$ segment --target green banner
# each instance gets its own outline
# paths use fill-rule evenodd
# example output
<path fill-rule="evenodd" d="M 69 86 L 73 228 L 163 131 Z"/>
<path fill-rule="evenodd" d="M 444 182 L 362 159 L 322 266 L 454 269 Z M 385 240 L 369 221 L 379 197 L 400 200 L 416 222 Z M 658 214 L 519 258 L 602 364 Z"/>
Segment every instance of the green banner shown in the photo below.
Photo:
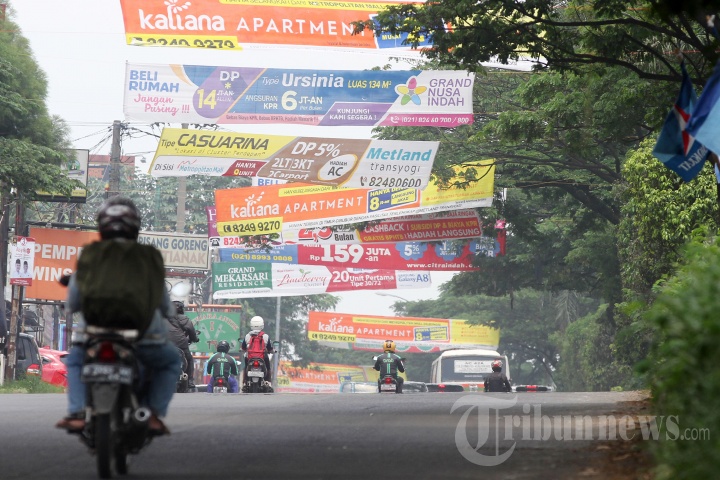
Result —
<path fill-rule="evenodd" d="M 272 265 L 270 262 L 262 263 L 248 263 L 220 262 L 212 264 L 213 291 L 216 299 L 218 298 L 219 292 L 223 292 L 224 298 L 234 298 L 229 294 L 236 293 L 241 294 L 248 291 L 272 291 Z"/>
<path fill-rule="evenodd" d="M 190 345 L 190 352 L 203 352 L 214 353 L 218 342 L 225 340 L 230 344 L 230 352 L 236 352 L 240 350 L 240 346 L 238 339 L 240 336 L 240 312 L 214 312 L 210 311 L 192 312 L 186 312 L 186 315 L 190 318 L 199 334 L 199 342 Z"/>

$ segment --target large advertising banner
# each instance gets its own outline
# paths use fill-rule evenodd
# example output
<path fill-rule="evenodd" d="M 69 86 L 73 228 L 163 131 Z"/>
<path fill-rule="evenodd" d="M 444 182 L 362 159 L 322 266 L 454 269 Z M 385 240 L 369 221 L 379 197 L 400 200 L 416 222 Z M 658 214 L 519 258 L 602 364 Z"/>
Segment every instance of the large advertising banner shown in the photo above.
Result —
<path fill-rule="evenodd" d="M 127 44 L 142 46 L 162 46 L 232 50 L 240 50 L 243 44 L 270 44 L 372 49 L 409 48 L 401 44 L 408 35 L 383 35 L 377 38 L 372 31 L 366 31 L 354 36 L 352 22 L 371 19 L 388 5 L 419 3 L 400 0 L 384 1 L 355 0 L 351 2 L 319 0 L 202 0 L 185 1 L 179 0 L 121 0 Z M 421 39 L 421 47 L 431 45 L 427 39 Z"/>
<path fill-rule="evenodd" d="M 349 244 L 420 241 L 438 241 L 475 238 L 482 236 L 482 228 L 478 213 L 472 210 L 459 210 L 440 213 L 398 217 L 367 225 L 361 229 L 345 226 L 311 228 L 305 229 L 285 230 L 267 243 L 275 244 Z M 249 237 L 230 236 L 220 237 L 217 230 L 216 208 L 206 207 L 208 222 L 208 237 L 211 248 L 238 247 L 246 247 L 250 241 Z"/>
<path fill-rule="evenodd" d="M 241 337 L 240 326 L 240 312 L 224 312 L 204 311 L 197 312 L 187 311 L 185 313 L 190 319 L 194 325 L 196 330 L 200 332 L 198 335 L 200 341 L 196 343 L 190 344 L 190 352 L 209 352 L 214 353 L 219 342 L 223 340 L 227 341 L 230 346 L 230 351 L 240 351 L 239 337 Z"/>
<path fill-rule="evenodd" d="M 25 288 L 25 297 L 40 300 L 64 301 L 67 296 L 67 289 L 59 284 L 59 280 L 63 275 L 70 274 L 75 270 L 78 257 L 84 246 L 99 239 L 99 234 L 96 232 L 39 228 L 30 227 L 29 236 L 35 239 L 35 260 L 32 285 Z"/>
<path fill-rule="evenodd" d="M 321 265 L 331 267 L 374 269 L 443 271 L 467 271 L 478 270 L 472 264 L 478 252 L 482 252 L 485 244 L 478 239 L 467 242 L 456 241 L 426 242 L 409 242 L 339 245 L 328 244 L 304 245 L 274 245 L 263 249 L 238 247 L 219 249 L 220 260 L 224 262 L 244 262 L 261 261 L 265 255 L 271 256 L 273 262 L 303 265 Z"/>
<path fill-rule="evenodd" d="M 442 189 L 431 182 L 424 190 L 414 189 L 352 189 L 294 183 L 282 185 L 272 185 L 219 190 L 215 191 L 216 208 L 218 232 L 220 236 L 257 235 L 279 233 L 284 230 L 323 227 L 330 225 L 356 223 L 391 218 L 406 215 L 415 215 L 470 208 L 487 207 L 492 204 L 494 180 L 494 164 L 476 166 L 479 180 L 471 183 L 465 188 Z"/>
<path fill-rule="evenodd" d="M 182 65 L 126 64 L 126 70 L 123 112 L 127 119 L 144 122 L 236 124 L 297 124 L 323 126 L 426 126 L 455 127 L 473 122 L 472 96 L 474 77 L 469 72 L 455 70 L 427 71 L 359 70 L 303 70 L 239 67 Z"/>
<path fill-rule="evenodd" d="M 272 263 L 272 256 L 264 253 L 255 253 L 256 259 L 265 259 L 261 262 L 219 262 L 212 265 L 213 299 L 291 296 L 299 296 L 355 290 L 382 290 L 427 288 L 431 286 L 430 272 L 424 271 L 371 270 L 314 266 L 302 266 L 278 263 Z"/>
<path fill-rule="evenodd" d="M 61 169 L 70 180 L 75 180 L 83 186 L 73 189 L 69 198 L 65 196 L 57 195 L 56 192 L 48 192 L 40 191 L 36 192 L 38 200 L 49 202 L 85 203 L 87 196 L 87 187 L 89 172 L 89 150 L 81 149 L 75 149 L 66 151 L 68 157 L 68 161 L 60 165 Z"/>
<path fill-rule="evenodd" d="M 187 269 L 210 270 L 210 264 L 208 238 L 203 235 L 196 235 L 176 233 L 165 233 L 144 231 L 140 233 L 138 240 L 140 243 L 152 245 L 159 249 L 162 255 L 166 267 Z"/>
<path fill-rule="evenodd" d="M 316 363 L 311 363 L 306 367 L 293 366 L 291 362 L 281 361 L 279 365 L 277 378 L 278 382 L 277 392 L 288 393 L 339 393 L 341 383 L 346 382 L 365 382 L 377 380 L 377 371 L 374 375 L 367 373 L 370 367 Z"/>
<path fill-rule="evenodd" d="M 383 352 L 383 341 L 389 338 L 395 341 L 398 352 L 421 353 L 433 353 L 452 348 L 487 348 L 496 349 L 499 342 L 499 330 L 485 326 L 468 324 L 465 320 L 409 317 L 387 317 L 327 312 L 309 311 L 308 338 L 332 347 Z"/>
<path fill-rule="evenodd" d="M 257 176 L 316 184 L 361 188 L 424 188 L 428 183 L 439 142 L 353 139 L 334 139 L 311 137 L 294 137 L 260 134 L 251 134 L 164 128 L 149 173 L 154 177 L 199 175 L 212 176 L 253 177 Z"/>

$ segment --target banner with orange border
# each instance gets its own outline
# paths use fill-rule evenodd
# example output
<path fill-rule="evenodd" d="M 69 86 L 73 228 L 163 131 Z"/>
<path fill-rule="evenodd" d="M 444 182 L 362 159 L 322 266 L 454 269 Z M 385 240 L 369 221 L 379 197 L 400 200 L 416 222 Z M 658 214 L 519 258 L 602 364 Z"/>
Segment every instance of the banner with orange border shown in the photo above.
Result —
<path fill-rule="evenodd" d="M 452 348 L 487 348 L 496 349 L 499 342 L 499 330 L 481 325 L 471 325 L 464 320 L 409 317 L 389 317 L 314 311 L 310 311 L 307 329 L 309 339 L 330 347 L 383 352 L 383 343 L 387 338 L 395 341 L 398 352 L 409 353 L 433 353 Z"/>
<path fill-rule="evenodd" d="M 383 1 L 355 0 L 351 2 L 319 0 L 214 0 L 121 0 L 127 45 L 199 48 L 210 48 L 218 50 L 241 50 L 243 44 L 263 44 L 374 49 L 410 49 L 402 44 L 408 35 L 386 35 L 376 36 L 373 31 L 366 30 L 355 36 L 352 22 L 370 20 L 380 11 L 391 5 L 422 3 L 401 0 Z M 421 39 L 420 48 L 432 45 L 427 39 Z"/>
<path fill-rule="evenodd" d="M 470 208 L 487 207 L 492 204 L 494 181 L 494 162 L 488 161 L 474 164 L 478 180 L 469 184 L 465 189 L 459 188 L 441 189 L 431 182 L 424 190 L 414 189 L 354 189 L 296 183 L 215 190 L 218 235 L 223 236 L 262 235 L 290 229 L 304 229 L 377 220 L 407 215 L 415 215 Z"/>

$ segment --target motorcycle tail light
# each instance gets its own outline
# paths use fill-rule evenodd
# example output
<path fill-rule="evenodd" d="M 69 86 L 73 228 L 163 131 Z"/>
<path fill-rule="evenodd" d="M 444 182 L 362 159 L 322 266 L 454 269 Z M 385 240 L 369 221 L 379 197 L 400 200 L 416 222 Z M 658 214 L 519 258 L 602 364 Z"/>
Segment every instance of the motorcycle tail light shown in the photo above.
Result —
<path fill-rule="evenodd" d="M 255 360 L 253 364 L 253 367 L 258 368 L 259 368 L 260 364 L 259 366 L 259 361 Z"/>
<path fill-rule="evenodd" d="M 217 384 L 219 385 L 223 385 L 224 383 L 224 378 L 220 378 L 217 380 Z"/>
<path fill-rule="evenodd" d="M 384 381 L 387 385 L 388 384 L 392 383 L 392 377 L 386 377 Z"/>
<path fill-rule="evenodd" d="M 102 342 L 99 348 L 97 355 L 97 359 L 102 362 L 114 362 L 116 359 L 116 353 L 111 342 Z"/>

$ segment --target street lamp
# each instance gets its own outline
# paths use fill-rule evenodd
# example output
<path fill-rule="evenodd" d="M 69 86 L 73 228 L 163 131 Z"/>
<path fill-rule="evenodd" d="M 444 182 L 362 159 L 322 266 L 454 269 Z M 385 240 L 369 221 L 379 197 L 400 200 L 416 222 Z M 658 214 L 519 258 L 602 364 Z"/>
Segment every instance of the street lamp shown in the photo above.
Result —
<path fill-rule="evenodd" d="M 375 292 L 377 296 L 378 295 L 381 296 L 394 297 L 399 299 L 405 302 L 409 302 L 410 300 L 407 299 L 398 295 L 382 292 Z"/>

